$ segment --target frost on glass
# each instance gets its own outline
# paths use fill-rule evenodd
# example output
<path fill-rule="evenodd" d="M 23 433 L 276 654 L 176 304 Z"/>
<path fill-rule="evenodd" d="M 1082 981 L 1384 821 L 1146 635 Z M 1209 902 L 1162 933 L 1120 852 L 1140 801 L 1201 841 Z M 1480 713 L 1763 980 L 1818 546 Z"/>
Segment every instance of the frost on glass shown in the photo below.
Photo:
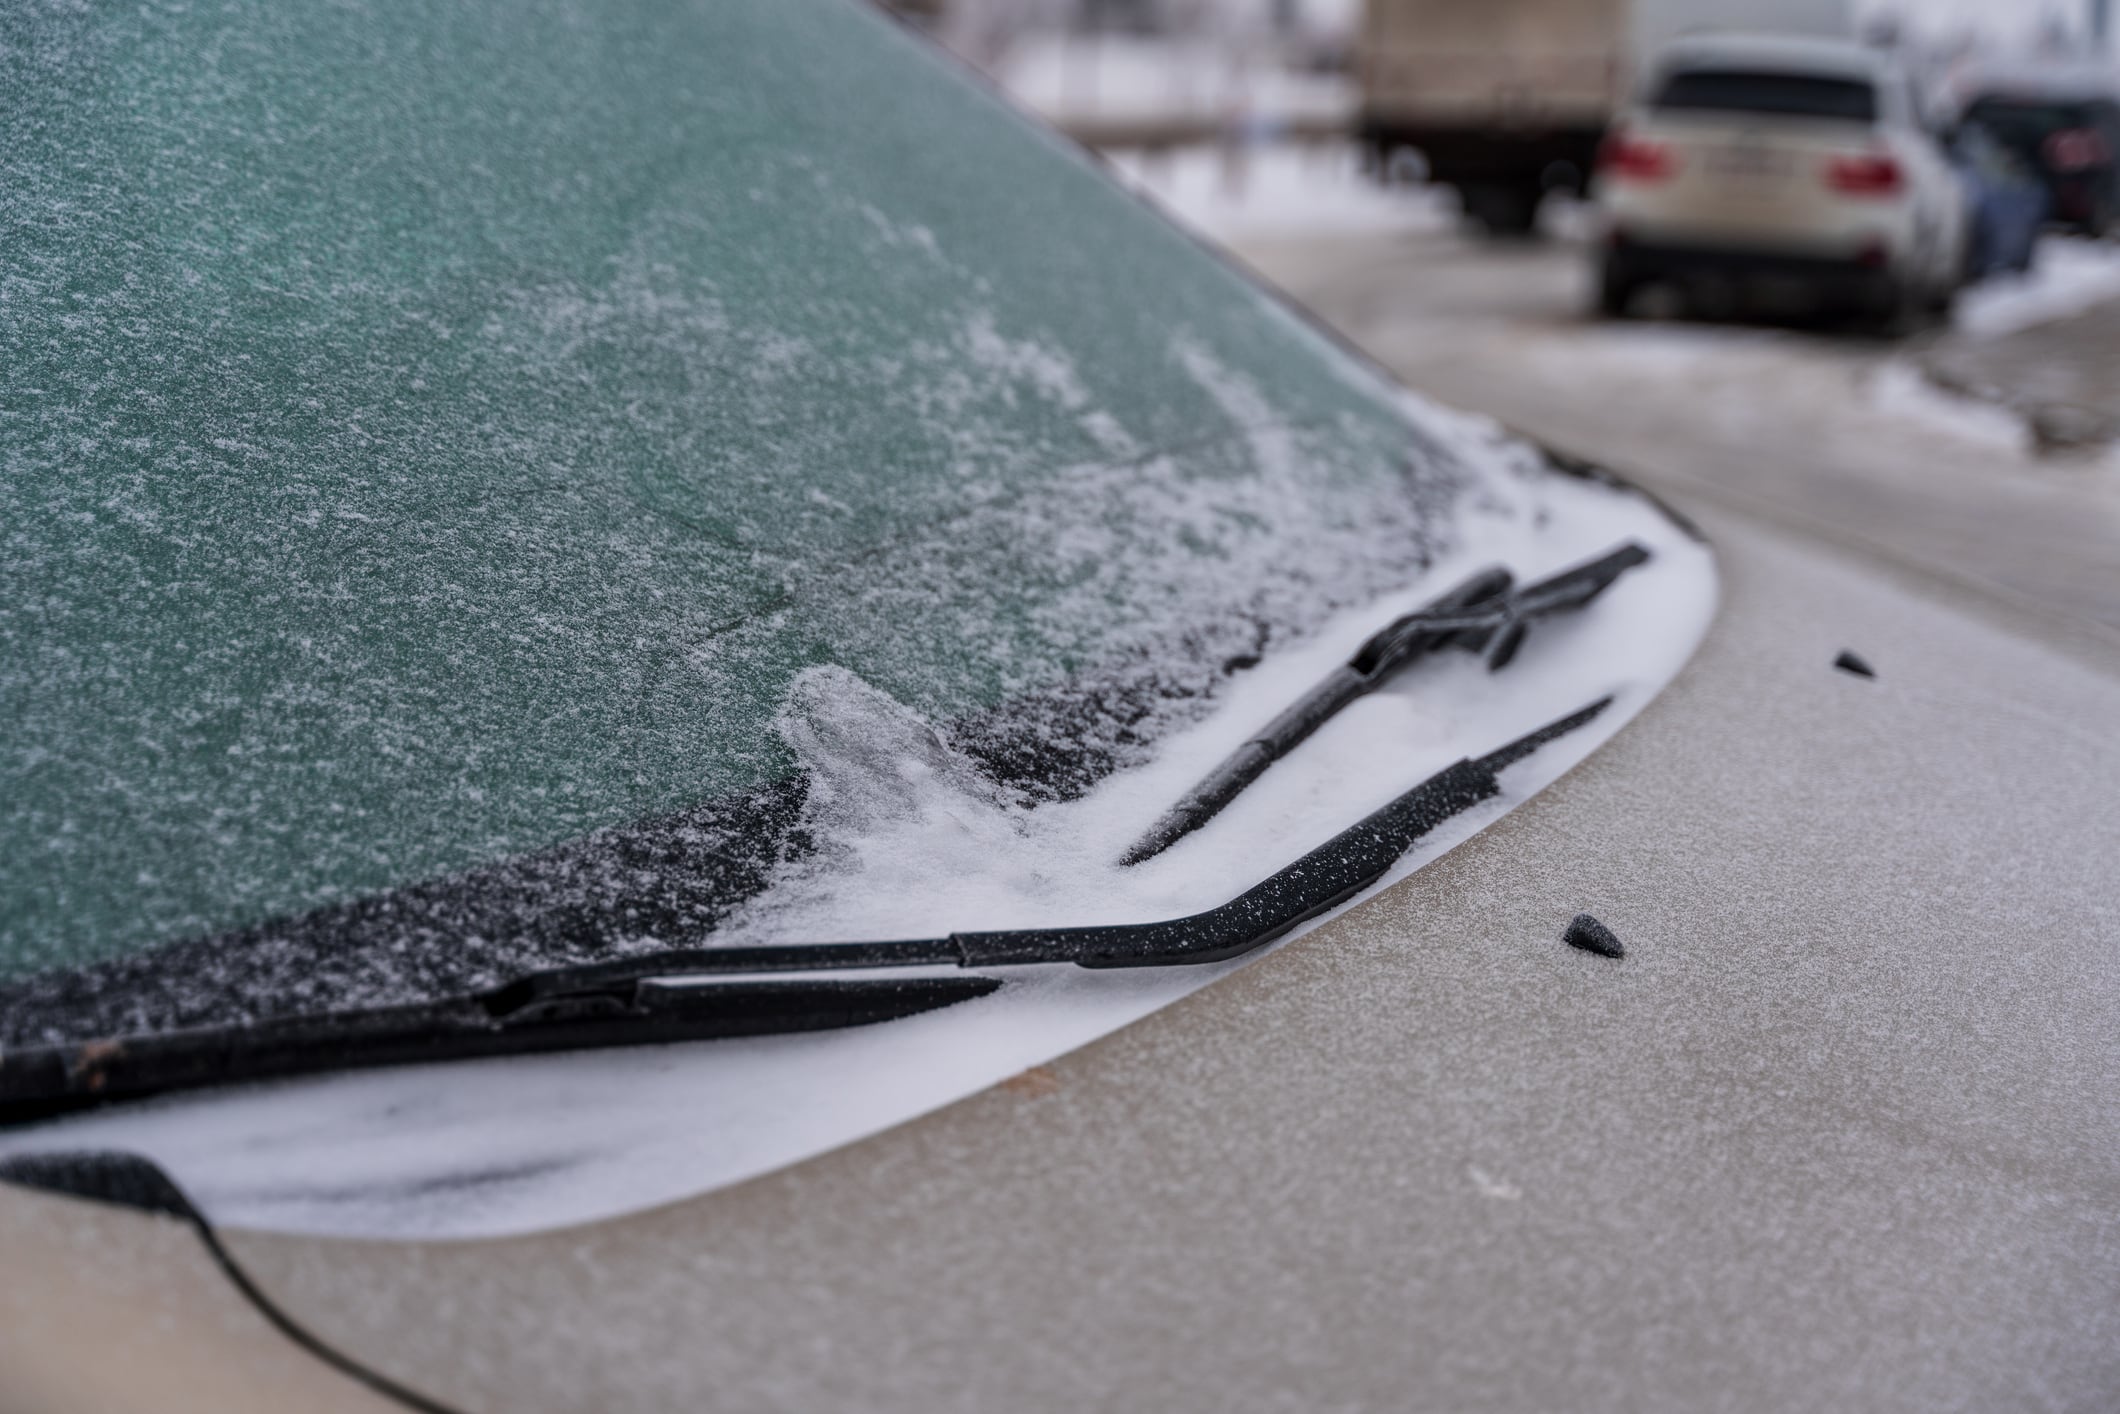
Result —
<path fill-rule="evenodd" d="M 0 577 L 0 956 L 10 1037 L 63 1032 L 83 1007 L 108 1024 L 161 1025 L 448 989 L 582 951 L 701 938 L 783 858 L 821 847 L 789 727 L 823 684 L 857 682 L 939 733 L 1007 809 L 1032 810 L 1138 761 L 1262 648 L 1415 576 L 1480 508 L 1484 459 L 1457 454 L 1339 353 L 900 33 L 846 1 L 89 6 L 26 0 L 1 14 L 0 277 Z"/>

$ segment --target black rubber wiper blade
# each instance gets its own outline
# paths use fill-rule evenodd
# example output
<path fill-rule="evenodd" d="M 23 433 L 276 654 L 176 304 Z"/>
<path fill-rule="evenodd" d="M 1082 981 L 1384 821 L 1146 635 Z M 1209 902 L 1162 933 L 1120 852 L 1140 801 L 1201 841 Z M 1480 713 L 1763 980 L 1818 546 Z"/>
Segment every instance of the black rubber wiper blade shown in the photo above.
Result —
<path fill-rule="evenodd" d="M 663 950 L 600 963 L 545 970 L 478 993 L 442 1001 L 0 1051 L 0 1124 L 22 1123 L 111 1102 L 222 1084 L 376 1066 L 840 1028 L 906 1017 L 989 994 L 1003 983 L 987 974 L 890 976 L 892 969 L 972 969 L 1061 963 L 1099 969 L 1197 965 L 1233 959 L 1273 941 L 1373 885 L 1435 827 L 1500 792 L 1498 773 L 1603 712 L 1607 697 L 1479 758 L 1457 761 L 1227 903 L 1199 914 L 1151 923 L 959 933 L 919 940 Z"/>
<path fill-rule="evenodd" d="M 1498 670 L 1513 660 L 1531 621 L 1588 603 L 1625 572 L 1649 559 L 1649 551 L 1632 541 L 1607 554 L 1520 589 L 1513 589 L 1513 576 L 1499 566 L 1481 572 L 1420 609 L 1399 618 L 1369 638 L 1354 655 L 1266 725 L 1192 787 L 1119 857 L 1120 865 L 1131 866 L 1153 858 L 1212 819 L 1239 794 L 1348 705 L 1375 690 L 1425 656 L 1450 646 L 1487 654 L 1490 670 Z"/>
<path fill-rule="evenodd" d="M 56 1046 L 9 1048 L 0 1053 L 0 1125 L 24 1123 L 118 1101 L 227 1084 L 382 1066 L 834 1029 L 899 1019 L 989 994 L 1002 985 L 996 978 L 971 975 L 860 980 L 760 980 L 696 986 L 655 977 L 532 1000 L 510 1009 L 485 993 L 434 1002 L 103 1039 Z"/>
<path fill-rule="evenodd" d="M 1355 897 L 1381 879 L 1419 840 L 1450 819 L 1501 793 L 1497 774 L 1504 766 L 1494 757 L 1457 761 L 1228 903 L 1196 915 L 1150 924 L 954 935 L 972 967 L 1062 959 L 1087 968 L 1121 968 L 1203 964 L 1230 960 L 1264 945 Z M 1609 697 L 1543 730 L 1557 736 L 1594 718 L 1610 703 Z M 1532 750 L 1552 737 L 1535 734 L 1502 750 Z"/>

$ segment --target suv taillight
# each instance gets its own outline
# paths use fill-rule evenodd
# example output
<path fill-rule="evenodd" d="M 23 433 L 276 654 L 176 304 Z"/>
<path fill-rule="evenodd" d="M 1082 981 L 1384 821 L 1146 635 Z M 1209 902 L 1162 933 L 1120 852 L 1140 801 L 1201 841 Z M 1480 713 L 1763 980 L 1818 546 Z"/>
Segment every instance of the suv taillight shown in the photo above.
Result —
<path fill-rule="evenodd" d="M 1613 180 L 1640 182 L 1662 181 L 1672 175 L 1676 165 L 1672 151 L 1667 145 L 1649 141 L 1615 130 L 1606 137 L 1599 150 L 1598 167 L 1600 173 Z"/>
<path fill-rule="evenodd" d="M 2049 167 L 2058 172 L 2076 172 L 2100 165 L 2107 161 L 2110 154 L 2106 142 L 2097 130 L 2089 128 L 2076 128 L 2054 132 L 2047 137 L 2043 145 L 2043 154 Z"/>
<path fill-rule="evenodd" d="M 1829 160 L 1826 169 L 1826 183 L 1835 191 L 1847 195 L 1871 197 L 1888 197 L 1898 194 L 1905 185 L 1904 172 L 1898 160 L 1889 154 L 1872 153 L 1853 156 L 1840 156 Z"/>

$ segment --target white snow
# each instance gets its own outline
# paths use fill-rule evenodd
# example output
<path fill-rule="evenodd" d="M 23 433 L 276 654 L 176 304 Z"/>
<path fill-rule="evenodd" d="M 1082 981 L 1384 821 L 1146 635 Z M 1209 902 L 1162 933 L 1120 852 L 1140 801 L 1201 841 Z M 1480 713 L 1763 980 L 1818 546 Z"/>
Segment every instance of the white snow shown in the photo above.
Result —
<path fill-rule="evenodd" d="M 2008 408 L 1947 393 L 1914 366 L 1900 359 L 1882 365 L 1870 381 L 1872 404 L 1879 412 L 1976 447 L 1988 447 L 2013 457 L 2028 455 L 2031 439 L 2024 421 Z"/>
<path fill-rule="evenodd" d="M 1362 231 L 1437 230 L 1458 220 L 1458 204 L 1453 193 L 1428 187 L 1384 186 L 1359 170 L 1356 151 L 1348 144 L 1256 144 L 1234 152 L 1223 148 L 1193 147 L 1158 156 L 1132 152 L 1111 155 L 1120 177 L 1197 234 L 1226 243 L 1248 238 Z"/>
<path fill-rule="evenodd" d="M 1082 799 L 1026 811 L 995 795 L 925 722 L 849 672 L 826 668 L 804 675 L 782 715 L 782 729 L 822 784 L 817 806 L 834 847 L 823 858 L 789 868 L 725 936 L 846 938 L 937 935 L 941 930 L 1138 920 L 1189 913 L 1222 902 L 1455 760 L 1484 752 L 1608 693 L 1617 700 L 1604 716 L 1507 772 L 1504 798 L 1454 820 L 1405 858 L 1390 878 L 1403 878 L 1545 786 L 1623 725 L 1679 670 L 1705 632 L 1717 599 L 1711 554 L 1639 498 L 1568 478 L 1520 471 L 1495 478 L 1459 552 L 1404 589 L 1334 618 L 1324 630 L 1239 675 L 1212 715 L 1166 742 L 1151 765 L 1113 775 Z M 257 1228 L 379 1237 L 470 1237 L 543 1229 L 615 1215 L 753 1177 L 933 1109 L 1084 1044 L 1228 973 L 1243 961 L 1215 966 L 1112 973 L 1057 967 L 1017 969 L 996 995 L 898 1023 L 834 1032 L 356 1073 L 182 1098 L 79 1118 L 0 1139 L 0 1152 L 101 1146 L 130 1149 L 160 1161 L 216 1222 Z M 1538 626 L 1508 672 L 1494 676 L 1469 656 L 1426 664 L 1343 713 L 1198 833 L 1146 865 L 1122 871 L 1113 856 L 1201 774 L 1386 621 L 1495 561 L 1530 580 L 1631 539 L 1655 555 L 1582 613 Z M 1524 454 L 1478 418 L 1426 415 L 1424 425 L 1471 453 L 1521 464 Z"/>
<path fill-rule="evenodd" d="M 1352 81 L 1344 75 L 1296 72 L 1282 65 L 1268 47 L 1213 33 L 1171 36 L 1079 35 L 1037 33 L 1018 38 L 994 69 L 993 76 L 1018 101 L 1063 124 L 1072 119 L 1275 123 L 1294 118 L 1343 118 L 1351 116 L 1358 98 Z"/>
<path fill-rule="evenodd" d="M 2041 241 L 2034 269 L 2029 274 L 1997 276 L 1963 292 L 1954 321 L 1957 331 L 1975 337 L 1994 337 L 2073 315 L 2103 301 L 2120 298 L 2120 244 L 2063 238 L 2047 238 Z"/>

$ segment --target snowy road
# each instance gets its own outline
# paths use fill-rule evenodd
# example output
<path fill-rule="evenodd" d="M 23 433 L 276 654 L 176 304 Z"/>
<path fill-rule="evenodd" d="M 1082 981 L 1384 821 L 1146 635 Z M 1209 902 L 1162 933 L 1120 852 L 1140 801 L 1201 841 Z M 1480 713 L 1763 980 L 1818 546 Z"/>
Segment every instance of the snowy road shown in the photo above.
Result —
<path fill-rule="evenodd" d="M 1933 571 L 1981 581 L 2052 608 L 2120 628 L 2120 456 L 2049 460 L 2032 454 L 2024 428 L 2002 411 L 1941 395 L 1916 374 L 1905 347 L 1822 333 L 1681 323 L 1598 324 L 1588 320 L 1585 252 L 1567 239 L 1529 246 L 1495 246 L 1468 239 L 1446 220 L 1381 221 L 1371 217 L 1340 228 L 1234 237 L 1239 254 L 1419 389 L 1626 472 L 1679 501 L 1720 501 Z M 1960 325 L 2007 324 L 2070 308 L 2071 279 L 2085 299 L 2100 292 L 2108 250 L 2050 248 L 2046 287 L 1972 298 Z"/>

